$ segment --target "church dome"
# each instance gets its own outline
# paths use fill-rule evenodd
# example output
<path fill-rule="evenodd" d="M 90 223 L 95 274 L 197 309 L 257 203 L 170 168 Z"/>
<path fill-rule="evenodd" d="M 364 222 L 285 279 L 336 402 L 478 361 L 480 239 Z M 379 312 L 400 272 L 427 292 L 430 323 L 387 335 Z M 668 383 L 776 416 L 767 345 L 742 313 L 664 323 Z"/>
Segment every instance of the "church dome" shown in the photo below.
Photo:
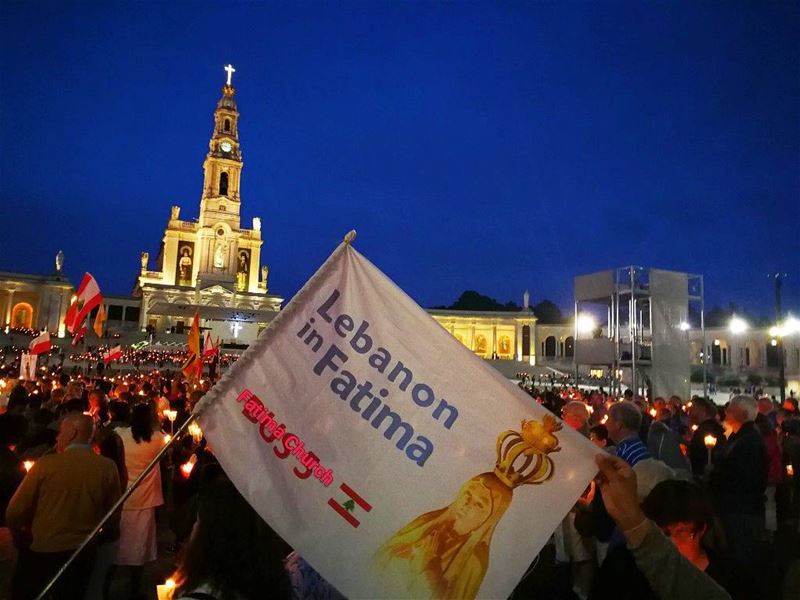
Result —
<path fill-rule="evenodd" d="M 223 95 L 220 99 L 217 105 L 217 109 L 226 109 L 230 110 L 237 111 L 237 107 L 235 101 L 233 97 L 236 89 L 232 86 L 226 85 L 222 89 Z"/>

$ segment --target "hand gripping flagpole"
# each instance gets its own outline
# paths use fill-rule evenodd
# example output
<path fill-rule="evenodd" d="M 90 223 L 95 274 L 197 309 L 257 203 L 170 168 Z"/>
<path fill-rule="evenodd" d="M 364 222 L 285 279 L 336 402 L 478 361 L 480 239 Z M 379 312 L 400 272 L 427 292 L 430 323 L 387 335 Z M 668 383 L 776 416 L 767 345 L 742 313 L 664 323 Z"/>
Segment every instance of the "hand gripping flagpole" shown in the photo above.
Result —
<path fill-rule="evenodd" d="M 106 523 L 122 505 L 148 474 L 160 461 L 162 457 L 175 441 L 179 439 L 191 423 L 193 423 L 199 415 L 199 411 L 191 414 L 169 441 L 157 454 L 144 470 L 126 490 L 104 516 L 98 524 L 71 555 L 61 568 L 49 581 L 47 585 L 35 600 L 43 600 L 56 582 L 64 573 L 70 565 L 102 529 Z"/>

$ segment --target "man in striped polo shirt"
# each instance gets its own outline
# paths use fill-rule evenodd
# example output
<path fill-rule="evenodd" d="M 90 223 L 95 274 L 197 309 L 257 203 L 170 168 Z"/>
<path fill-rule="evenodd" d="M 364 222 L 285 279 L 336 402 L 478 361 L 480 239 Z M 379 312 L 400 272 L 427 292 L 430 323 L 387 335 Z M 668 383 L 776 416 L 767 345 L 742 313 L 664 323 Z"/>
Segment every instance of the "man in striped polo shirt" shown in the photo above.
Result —
<path fill-rule="evenodd" d="M 646 446 L 639 437 L 639 432 L 642 420 L 642 413 L 634 403 L 629 401 L 622 401 L 611 406 L 608 411 L 608 418 L 606 425 L 609 436 L 616 444 L 616 454 L 632 467 L 642 460 L 652 458 Z"/>

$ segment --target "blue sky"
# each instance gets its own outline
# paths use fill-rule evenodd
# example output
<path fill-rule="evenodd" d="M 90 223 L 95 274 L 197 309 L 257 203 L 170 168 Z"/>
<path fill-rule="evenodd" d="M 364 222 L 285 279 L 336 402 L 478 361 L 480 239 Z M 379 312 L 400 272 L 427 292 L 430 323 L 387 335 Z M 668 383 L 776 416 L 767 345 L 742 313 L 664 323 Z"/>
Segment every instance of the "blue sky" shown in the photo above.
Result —
<path fill-rule="evenodd" d="M 784 297 L 787 307 L 800 310 L 800 5 L 796 3 L 484 2 L 98 3 L 4 3 L 0 9 L 0 156 L 0 270 L 50 272 L 56 250 L 65 250 L 67 272 L 76 283 L 84 270 L 92 271 L 108 293 L 129 293 L 138 270 L 140 250 L 156 254 L 172 203 L 181 205 L 183 218 L 197 217 L 204 160 L 226 62 L 234 63 L 244 163 L 242 180 L 243 224 L 261 215 L 272 291 L 289 298 L 352 227 L 359 231 L 356 246 L 423 306 L 451 303 L 465 288 L 515 302 L 529 288 L 533 303 L 547 297 L 569 307 L 575 275 L 632 263 L 705 274 L 707 304 L 735 302 L 757 313 L 772 315 L 773 293 L 768 272 L 788 271 Z"/>

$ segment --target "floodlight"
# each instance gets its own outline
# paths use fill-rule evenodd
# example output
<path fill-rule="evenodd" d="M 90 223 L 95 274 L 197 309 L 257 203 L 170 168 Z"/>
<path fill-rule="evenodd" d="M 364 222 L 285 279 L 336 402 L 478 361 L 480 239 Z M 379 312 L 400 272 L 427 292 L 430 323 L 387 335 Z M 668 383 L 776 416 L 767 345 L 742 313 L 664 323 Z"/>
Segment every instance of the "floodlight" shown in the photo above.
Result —
<path fill-rule="evenodd" d="M 595 320 L 593 316 L 586 313 L 582 313 L 578 315 L 576 322 L 577 330 L 580 333 L 590 333 L 596 329 L 597 325 Z"/>
<path fill-rule="evenodd" d="M 749 329 L 749 325 L 744 319 L 735 316 L 730 319 L 729 325 L 729 329 L 731 333 L 735 334 L 739 334 L 743 333 Z"/>

